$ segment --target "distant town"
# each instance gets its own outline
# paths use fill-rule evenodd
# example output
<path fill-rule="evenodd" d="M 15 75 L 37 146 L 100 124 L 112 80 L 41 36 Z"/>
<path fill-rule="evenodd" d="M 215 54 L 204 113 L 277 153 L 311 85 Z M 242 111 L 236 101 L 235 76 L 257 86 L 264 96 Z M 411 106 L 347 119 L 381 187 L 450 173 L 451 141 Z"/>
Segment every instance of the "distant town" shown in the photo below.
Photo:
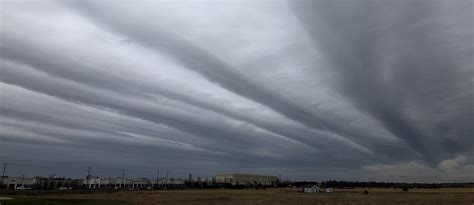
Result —
<path fill-rule="evenodd" d="M 115 190 L 120 189 L 131 190 L 154 189 L 198 188 L 221 187 L 233 186 L 231 187 L 275 187 L 282 183 L 278 177 L 273 176 L 250 174 L 231 173 L 227 174 L 218 174 L 214 177 L 209 177 L 203 178 L 199 177 L 195 178 L 190 173 L 187 179 L 169 177 L 167 172 L 163 177 L 158 176 L 153 179 L 144 177 L 132 178 L 128 178 L 124 176 L 118 177 L 101 177 L 89 175 L 84 178 L 69 178 L 52 175 L 45 177 L 41 176 L 33 177 L 16 177 L 2 176 L 2 187 L 6 189 L 15 190 L 43 189 L 46 190 L 58 189 L 62 190 L 83 189 L 110 189 Z"/>
<path fill-rule="evenodd" d="M 319 192 L 323 190 L 326 192 L 331 192 L 333 188 L 354 188 L 358 187 L 367 188 L 398 188 L 406 190 L 413 188 L 420 188 L 431 189 L 453 187 L 474 187 L 474 183 L 403 183 L 381 182 L 359 182 L 337 181 L 332 180 L 319 182 L 313 181 L 298 181 L 282 180 L 281 177 L 267 175 L 232 173 L 227 173 L 217 174 L 213 177 L 207 177 L 203 178 L 199 177 L 195 178 L 190 173 L 187 179 L 170 177 L 167 172 L 164 176 L 158 176 L 154 178 L 139 177 L 135 178 L 128 178 L 124 176 L 118 177 L 100 177 L 89 174 L 83 178 L 74 178 L 60 177 L 55 175 L 30 177 L 20 176 L 2 176 L 0 185 L 1 189 L 14 190 L 140 190 L 193 189 L 208 189 L 217 188 L 240 189 L 252 188 L 257 189 L 264 189 L 274 187 L 286 187 L 301 188 L 301 192 Z"/>

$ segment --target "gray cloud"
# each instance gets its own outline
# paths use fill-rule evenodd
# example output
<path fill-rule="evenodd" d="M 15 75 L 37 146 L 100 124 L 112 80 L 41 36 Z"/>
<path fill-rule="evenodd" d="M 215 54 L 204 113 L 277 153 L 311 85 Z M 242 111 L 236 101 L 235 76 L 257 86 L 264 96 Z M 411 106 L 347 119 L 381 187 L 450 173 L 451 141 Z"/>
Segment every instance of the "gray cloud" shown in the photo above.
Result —
<path fill-rule="evenodd" d="M 335 84 L 337 90 L 341 92 L 360 109 L 378 119 L 384 127 L 415 150 L 423 154 L 425 159 L 432 162 L 439 149 L 431 149 L 427 146 L 437 146 L 427 142 L 441 143 L 434 138 L 442 133 L 427 133 L 415 120 L 417 114 L 427 114 L 448 105 L 438 104 L 439 100 L 458 95 L 460 100 L 448 106 L 455 106 L 470 113 L 465 122 L 472 122 L 472 104 L 474 97 L 472 89 L 465 89 L 472 86 L 472 58 L 465 55 L 473 52 L 472 47 L 461 45 L 473 37 L 472 29 L 465 28 L 472 24 L 472 1 L 457 1 L 455 5 L 444 5 L 442 1 L 429 2 L 377 2 L 367 1 L 358 3 L 354 2 L 330 1 L 300 1 L 294 4 L 295 11 L 313 38 L 313 44 L 324 52 L 339 80 Z M 472 132 L 471 126 L 463 126 L 464 123 L 453 123 L 451 128 L 445 127 L 444 130 L 457 129 Z M 454 143 L 448 143 L 443 149 L 450 149 Z M 446 28 L 453 29 L 451 33 L 444 32 Z M 442 22 L 440 18 L 449 17 Z M 462 139 L 468 136 L 461 134 Z M 360 23 L 354 24 L 355 19 Z"/>
<path fill-rule="evenodd" d="M 182 175 L 191 172 L 206 176 L 223 171 L 257 172 L 313 179 L 330 178 L 376 180 L 401 180 L 383 173 L 401 172 L 411 180 L 465 181 L 474 179 L 469 173 L 473 163 L 472 134 L 474 92 L 473 47 L 472 12 L 473 4 L 469 1 L 457 1 L 450 5 L 437 0 L 432 4 L 425 2 L 353 2 L 331 1 L 262 2 L 240 1 L 232 3 L 212 2 L 201 4 L 190 2 L 186 4 L 142 1 L 138 4 L 84 1 L 13 2 L 4 0 L 0 48 L 0 130 L 0 157 L 13 164 L 13 173 L 44 174 L 55 172 L 80 176 L 84 167 L 95 166 L 99 175 L 114 175 L 113 170 L 128 167 L 131 175 L 152 175 L 157 167 Z M 416 175 L 420 169 L 431 173 L 424 176 Z"/>

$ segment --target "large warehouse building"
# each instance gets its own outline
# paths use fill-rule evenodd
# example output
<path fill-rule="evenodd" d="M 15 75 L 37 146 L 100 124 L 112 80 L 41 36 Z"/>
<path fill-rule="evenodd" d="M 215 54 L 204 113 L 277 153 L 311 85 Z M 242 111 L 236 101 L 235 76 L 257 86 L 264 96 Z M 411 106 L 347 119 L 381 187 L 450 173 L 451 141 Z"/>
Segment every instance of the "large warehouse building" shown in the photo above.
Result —
<path fill-rule="evenodd" d="M 217 174 L 216 177 L 216 183 L 228 184 L 237 185 L 263 185 L 267 186 L 274 185 L 278 184 L 279 178 L 275 176 L 259 175 L 251 174 L 229 173 L 225 173 L 227 174 Z"/>

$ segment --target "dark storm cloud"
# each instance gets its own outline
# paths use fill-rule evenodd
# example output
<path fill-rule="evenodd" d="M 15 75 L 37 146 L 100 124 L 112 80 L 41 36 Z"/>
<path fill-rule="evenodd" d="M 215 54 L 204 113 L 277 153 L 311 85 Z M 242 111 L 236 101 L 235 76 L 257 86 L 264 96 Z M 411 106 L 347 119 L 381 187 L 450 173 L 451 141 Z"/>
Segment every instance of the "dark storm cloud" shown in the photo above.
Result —
<path fill-rule="evenodd" d="M 32 90 L 42 93 L 62 98 L 69 101 L 82 103 L 100 108 L 107 108 L 112 109 L 119 113 L 136 117 L 160 124 L 163 123 L 179 129 L 205 137 L 210 138 L 217 143 L 220 140 L 240 139 L 234 142 L 235 147 L 249 138 L 241 138 L 235 134 L 240 133 L 245 136 L 253 136 L 252 140 L 258 140 L 260 137 L 251 132 L 246 134 L 244 129 L 238 129 L 232 126 L 219 126 L 220 123 L 215 122 L 211 119 L 206 119 L 195 115 L 191 115 L 181 111 L 173 112 L 173 109 L 151 104 L 137 100 L 120 99 L 120 97 L 111 92 L 106 94 L 97 90 L 93 90 L 84 85 L 82 88 L 58 79 L 52 79 L 46 75 L 42 75 L 32 70 L 26 70 L 26 68 L 20 68 L 4 63 L 2 70 L 3 74 L 1 78 L 2 82 L 11 83 Z M 246 142 L 244 146 L 249 146 Z M 52 85 L 53 80 L 56 82 Z"/>
<path fill-rule="evenodd" d="M 117 19 L 116 15 L 110 15 L 106 12 L 98 11 L 94 10 L 95 6 L 82 2 L 74 4 L 75 8 L 80 8 L 80 12 L 85 12 L 85 15 L 95 20 L 100 24 L 117 31 L 123 33 L 132 40 L 140 42 L 144 46 L 153 48 L 166 53 L 177 60 L 188 68 L 199 73 L 208 79 L 241 96 L 262 104 L 269 107 L 287 117 L 293 120 L 300 122 L 309 127 L 324 130 L 328 130 L 328 126 L 326 122 L 311 111 L 299 105 L 295 102 L 282 96 L 262 83 L 256 81 L 244 73 L 240 72 L 217 57 L 207 51 L 192 44 L 182 39 L 177 36 L 167 32 L 163 29 L 148 29 L 128 21 L 126 18 Z M 287 135 L 288 136 L 301 141 L 295 134 Z M 279 133 L 284 132 L 289 133 L 280 128 Z M 276 129 L 263 125 L 268 128 L 274 130 Z M 262 125 L 262 123 L 255 122 Z"/>
<path fill-rule="evenodd" d="M 20 86 L 24 88 L 64 99 L 71 102 L 83 104 L 101 109 L 111 109 L 121 114 L 141 119 L 160 124 L 165 124 L 199 137 L 199 141 L 188 137 L 183 139 L 186 143 L 202 144 L 198 146 L 205 147 L 212 146 L 212 149 L 222 153 L 225 152 L 235 152 L 243 156 L 247 155 L 249 150 L 254 144 L 258 147 L 263 147 L 267 144 L 273 144 L 262 140 L 270 136 L 265 133 L 258 133 L 258 137 L 255 133 L 246 131 L 248 128 L 245 126 L 234 127 L 229 125 L 220 127 L 223 122 L 214 122 L 210 119 L 204 120 L 197 118 L 193 115 L 188 115 L 184 116 L 165 108 L 157 109 L 156 105 L 152 106 L 136 101 L 119 100 L 119 96 L 113 94 L 105 95 L 104 90 L 95 91 L 88 86 L 74 83 L 69 83 L 66 81 L 58 78 L 54 79 L 44 73 L 39 72 L 26 66 L 22 66 L 4 60 L 2 71 L 3 74 L 1 78 L 3 82 Z M 73 143 L 81 143 L 83 138 L 90 141 L 95 136 L 100 136 L 106 139 L 94 139 L 95 142 L 103 143 L 116 138 L 127 138 L 128 136 L 118 132 L 109 133 L 105 132 L 118 129 L 122 130 L 127 125 L 113 126 L 98 122 L 89 123 L 82 125 L 85 122 L 75 121 L 67 123 L 62 120 L 42 115 L 39 116 L 31 114 L 25 116 L 24 112 L 16 110 L 2 109 L 2 112 L 7 116 L 30 120 L 38 119 L 43 123 L 58 125 L 62 127 L 72 127 L 74 132 L 59 131 L 56 127 L 55 132 L 60 132 L 59 135 L 50 132 L 44 133 L 41 128 L 36 128 L 34 132 L 43 136 L 49 136 L 54 138 L 61 139 L 61 136 L 67 135 L 69 139 L 74 138 Z M 156 135 L 157 131 L 147 131 L 146 128 L 131 130 L 128 129 L 122 132 L 132 132 L 143 135 L 152 136 Z M 339 152 L 340 145 L 336 144 L 322 143 L 318 144 L 323 144 L 339 150 L 332 150 L 333 155 Z M 334 157 L 322 152 L 319 156 L 329 159 Z M 89 130 L 86 133 L 82 132 L 75 134 L 82 129 Z M 129 140 L 123 139 L 124 143 L 129 143 Z M 160 138 L 166 137 L 161 132 Z M 172 139 L 178 136 L 173 136 L 167 137 Z M 224 145 L 232 144 L 231 148 Z M 8 102 L 3 105 L 8 108 Z M 154 123 L 149 126 L 159 126 Z M 70 115 L 76 115 L 73 111 Z M 304 133 L 304 129 L 299 133 Z M 91 130 L 96 132 L 91 134 Z M 288 129 L 292 126 L 286 126 Z M 212 143 L 207 144 L 203 142 Z"/>
<path fill-rule="evenodd" d="M 375 146 L 363 139 L 367 133 L 362 133 L 354 130 L 350 130 L 341 124 L 339 119 L 332 120 L 316 112 L 322 112 L 311 108 L 307 108 L 297 103 L 264 84 L 257 81 L 250 76 L 227 64 L 217 57 L 206 50 L 195 45 L 181 38 L 177 35 L 156 27 L 143 27 L 132 22 L 131 18 L 124 16 L 118 17 L 113 13 L 121 13 L 120 9 L 114 12 L 101 10 L 103 7 L 92 4 L 84 4 L 84 2 L 72 5 L 87 17 L 91 18 L 99 24 L 125 35 L 133 41 L 136 41 L 146 47 L 151 47 L 157 51 L 166 53 L 177 60 L 188 68 L 201 74 L 208 79 L 237 94 L 266 106 L 291 119 L 301 123 L 310 128 L 325 131 L 332 132 L 331 136 L 336 137 L 336 140 L 349 144 L 358 148 L 366 152 L 372 152 L 370 149 L 387 150 L 398 150 L 400 148 L 391 144 L 385 144 L 381 141 Z M 291 128 L 278 126 L 272 126 L 267 123 L 253 120 L 240 116 L 232 115 L 238 119 L 246 121 L 266 129 L 308 144 L 314 144 L 309 140 L 301 137 L 309 136 L 313 138 L 318 137 L 313 133 L 309 132 L 301 133 L 305 129 L 300 129 L 299 133 L 291 132 Z M 395 156 L 390 153 L 380 158 Z M 358 140 L 364 144 L 359 144 L 352 140 Z M 222 113 L 222 109 L 217 111 Z M 369 150 L 364 146 L 369 146 Z"/>
<path fill-rule="evenodd" d="M 466 125 L 473 122 L 472 104 L 474 100 L 472 79 L 473 73 L 472 47 L 464 43 L 471 41 L 473 36 L 472 28 L 473 22 L 472 1 L 455 1 L 455 5 L 445 5 L 440 1 L 418 1 L 414 2 L 404 1 L 399 2 L 391 1 L 379 2 L 373 1 L 355 2 L 323 1 L 298 1 L 293 4 L 295 12 L 313 39 L 314 45 L 322 50 L 338 76 L 334 86 L 349 100 L 353 101 L 356 107 L 378 119 L 385 128 L 404 141 L 415 150 L 423 154 L 425 159 L 435 163 L 436 152 L 444 149 L 450 152 L 463 151 L 453 143 L 443 143 L 442 147 L 435 147 L 442 142 L 437 140 L 438 136 L 449 130 L 462 130 L 458 137 L 466 140 L 472 131 L 472 125 Z M 438 132 L 425 132 L 419 123 L 410 116 L 419 112 L 426 114 L 451 106 L 464 111 L 466 115 L 459 123 L 452 123 Z M 458 95 L 458 100 L 448 104 L 438 102 Z M 445 30 L 452 29 L 450 33 Z"/>
<path fill-rule="evenodd" d="M 144 94 L 157 94 L 171 99 L 216 112 L 238 120 L 253 124 L 261 128 L 292 139 L 312 145 L 319 149 L 324 149 L 325 141 L 315 141 L 315 138 L 319 139 L 332 140 L 330 138 L 299 125 L 285 125 L 269 122 L 259 119 L 250 117 L 212 102 L 207 102 L 201 99 L 169 90 L 155 85 L 152 85 L 139 81 L 143 79 L 131 79 L 129 75 L 112 75 L 104 71 L 101 71 L 82 62 L 78 62 L 63 56 L 51 54 L 47 51 L 41 51 L 40 49 L 16 42 L 13 38 L 2 45 L 3 51 L 3 57 L 26 63 L 51 75 L 71 80 L 78 83 L 85 84 L 103 89 L 111 90 L 116 92 L 127 93 L 131 95 Z M 39 52 L 43 52 L 40 57 L 35 54 Z M 3 76 L 7 80 L 13 77 Z M 254 93 L 250 93 L 254 96 L 260 96 Z M 235 78 L 230 80 L 238 82 Z M 244 82 L 243 86 L 249 87 Z M 50 60 L 62 58 L 60 60 Z M 248 88 L 249 91 L 253 89 Z"/>
<path fill-rule="evenodd" d="M 18 174 L 27 168 L 30 172 L 26 174 L 57 172 L 81 176 L 80 167 L 95 166 L 98 174 L 105 176 L 113 173 L 106 171 L 130 167 L 131 175 L 149 175 L 148 171 L 160 167 L 182 175 L 199 170 L 199 174 L 209 176 L 217 172 L 237 171 L 276 174 L 290 174 L 296 177 L 377 180 L 398 180 L 393 173 L 400 172 L 410 176 L 413 181 L 423 180 L 458 181 L 472 180 L 473 160 L 472 137 L 474 77 L 472 55 L 472 2 L 459 0 L 452 4 L 435 1 L 431 4 L 423 1 L 415 2 L 339 1 L 255 2 L 244 0 L 230 3 L 215 2 L 179 4 L 147 1 L 139 2 L 47 1 L 43 3 L 5 1 L 0 44 L 0 84 L 1 88 L 0 119 L 0 157 L 16 165 Z M 421 176 L 418 171 L 423 170 L 428 174 Z M 37 160 L 44 160 L 41 167 Z"/>

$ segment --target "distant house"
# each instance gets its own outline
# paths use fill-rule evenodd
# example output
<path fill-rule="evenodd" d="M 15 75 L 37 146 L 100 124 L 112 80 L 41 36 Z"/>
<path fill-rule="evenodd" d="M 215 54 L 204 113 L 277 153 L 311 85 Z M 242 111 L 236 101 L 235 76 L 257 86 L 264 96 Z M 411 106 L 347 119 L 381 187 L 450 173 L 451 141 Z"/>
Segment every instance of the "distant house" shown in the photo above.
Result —
<path fill-rule="evenodd" d="M 303 190 L 303 192 L 308 193 L 316 193 L 320 192 L 320 188 L 317 186 L 316 185 L 309 187 L 305 187 Z"/>
<path fill-rule="evenodd" d="M 333 192 L 333 188 L 326 188 L 326 192 L 329 193 Z"/>

